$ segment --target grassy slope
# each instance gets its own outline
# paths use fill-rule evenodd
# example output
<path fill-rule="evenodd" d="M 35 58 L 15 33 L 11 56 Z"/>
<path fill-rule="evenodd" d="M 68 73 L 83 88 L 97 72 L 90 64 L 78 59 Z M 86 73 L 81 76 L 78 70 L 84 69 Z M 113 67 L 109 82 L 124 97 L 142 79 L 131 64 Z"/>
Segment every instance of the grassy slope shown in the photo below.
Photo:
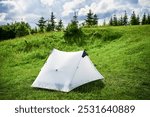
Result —
<path fill-rule="evenodd" d="M 87 39 L 87 43 L 83 46 L 71 45 L 66 44 L 62 38 L 63 33 L 59 32 L 53 33 L 49 33 L 32 35 L 24 37 L 17 39 L 5 41 L 0 42 L 0 99 L 150 99 L 150 32 L 150 26 L 129 26 L 125 27 L 102 27 L 105 29 L 109 28 L 112 30 L 118 31 L 122 33 L 122 37 L 113 41 L 101 41 L 101 39 Z M 52 48 L 55 48 L 66 51 L 76 51 L 84 49 L 88 52 L 89 56 L 98 69 L 105 78 L 104 82 L 100 81 L 93 82 L 82 86 L 68 93 L 65 93 L 56 91 L 37 89 L 30 87 L 33 82 L 37 76 L 41 68 L 49 55 Z M 98 31 L 102 28 L 95 28 L 91 29 L 84 29 L 86 33 L 93 31 Z"/>

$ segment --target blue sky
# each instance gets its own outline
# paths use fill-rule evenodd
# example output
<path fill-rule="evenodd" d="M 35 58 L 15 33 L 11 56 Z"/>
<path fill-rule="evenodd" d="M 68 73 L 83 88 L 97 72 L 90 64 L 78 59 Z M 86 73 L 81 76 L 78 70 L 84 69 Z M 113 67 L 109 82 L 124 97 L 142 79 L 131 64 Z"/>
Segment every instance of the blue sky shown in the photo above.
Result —
<path fill-rule="evenodd" d="M 85 16 L 89 10 L 90 9 L 95 13 L 98 15 L 99 21 L 99 25 L 100 23 L 101 25 L 105 18 L 106 22 L 108 22 L 108 21 L 113 14 L 115 14 L 119 16 L 123 15 L 125 10 L 126 10 L 129 16 L 130 16 L 133 10 L 134 10 L 136 14 L 140 14 L 140 16 L 142 16 L 144 12 L 149 13 L 150 13 L 150 0 L 0 0 L 0 25 L 10 22 L 19 21 L 23 20 L 24 21 L 28 22 L 31 26 L 35 26 L 35 25 L 41 16 L 42 16 L 46 19 L 47 19 L 51 16 L 50 15 L 53 10 L 55 17 L 56 15 L 56 22 L 60 19 L 62 19 L 65 25 L 71 20 L 73 15 L 74 11 L 78 12 L 78 18 L 80 23 L 84 22 Z"/>

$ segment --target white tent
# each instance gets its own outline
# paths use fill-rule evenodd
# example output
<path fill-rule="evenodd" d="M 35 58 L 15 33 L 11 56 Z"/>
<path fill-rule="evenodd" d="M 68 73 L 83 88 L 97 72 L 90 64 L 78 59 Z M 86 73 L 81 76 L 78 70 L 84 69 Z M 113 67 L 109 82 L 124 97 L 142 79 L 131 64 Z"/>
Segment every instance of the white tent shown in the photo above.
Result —
<path fill-rule="evenodd" d="M 56 90 L 67 92 L 68 92 L 77 87 L 84 84 L 95 80 L 102 79 L 103 77 L 94 66 L 91 61 L 87 55 L 85 51 L 72 52 L 68 52 L 60 51 L 54 48 L 51 54 L 48 58 L 35 81 L 33 82 L 32 87 L 42 88 Z"/>

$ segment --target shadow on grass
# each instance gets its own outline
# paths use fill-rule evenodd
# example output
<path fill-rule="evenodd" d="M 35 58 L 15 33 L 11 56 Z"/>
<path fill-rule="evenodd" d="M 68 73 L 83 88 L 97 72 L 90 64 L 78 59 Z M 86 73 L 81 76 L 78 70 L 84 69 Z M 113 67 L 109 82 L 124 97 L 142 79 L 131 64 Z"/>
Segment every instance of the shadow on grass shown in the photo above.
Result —
<path fill-rule="evenodd" d="M 140 85 L 138 85 L 140 86 L 136 88 L 136 94 L 134 94 L 138 100 L 150 100 L 150 82 L 146 81 L 142 81 Z"/>
<path fill-rule="evenodd" d="M 71 92 L 86 93 L 95 91 L 100 90 L 102 90 L 103 89 L 105 85 L 102 80 L 98 80 L 88 83 L 85 84 L 76 88 L 71 91 L 69 92 Z M 50 92 L 48 91 L 53 92 L 58 92 L 65 93 L 60 91 L 48 89 L 39 88 L 35 88 L 33 89 L 37 91 L 41 91 Z"/>
<path fill-rule="evenodd" d="M 99 90 L 100 92 L 105 86 L 105 85 L 103 81 L 104 80 L 98 80 L 88 83 L 85 84 L 72 90 L 74 92 L 84 93 L 88 93 Z"/>
<path fill-rule="evenodd" d="M 0 80 L 0 100 L 6 99 L 5 98 L 5 94 L 7 93 L 8 89 L 7 87 L 9 86 L 6 85 L 7 81 L 4 81 Z"/>

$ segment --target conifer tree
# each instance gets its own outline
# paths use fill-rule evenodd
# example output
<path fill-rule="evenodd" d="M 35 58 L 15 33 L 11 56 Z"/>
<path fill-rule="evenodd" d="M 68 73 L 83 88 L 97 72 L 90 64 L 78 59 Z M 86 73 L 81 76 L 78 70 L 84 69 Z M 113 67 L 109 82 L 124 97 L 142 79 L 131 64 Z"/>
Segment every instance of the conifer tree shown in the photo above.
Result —
<path fill-rule="evenodd" d="M 44 17 L 41 17 L 37 24 L 36 25 L 40 28 L 40 32 L 44 32 L 46 25 L 46 19 L 45 21 Z"/>
<path fill-rule="evenodd" d="M 77 17 L 78 19 L 77 12 L 74 12 L 74 15 L 72 21 L 71 19 L 71 23 L 78 26 L 78 21 Z"/>
<path fill-rule="evenodd" d="M 131 22 L 130 20 L 131 25 L 137 25 L 137 20 L 135 12 L 133 11 L 132 15 L 131 16 Z"/>
<path fill-rule="evenodd" d="M 123 25 L 127 25 L 128 23 L 128 17 L 126 11 L 125 12 L 123 19 Z"/>
<path fill-rule="evenodd" d="M 93 25 L 98 25 L 98 18 L 96 14 L 94 14 L 93 19 Z"/>
<path fill-rule="evenodd" d="M 114 15 L 113 20 L 113 25 L 116 26 L 118 25 L 118 23 L 116 15 Z"/>
<path fill-rule="evenodd" d="M 75 43 L 81 45 L 82 45 L 83 41 L 83 35 L 84 35 L 81 29 L 81 28 L 78 27 L 78 18 L 77 20 L 78 17 L 76 12 L 75 11 L 73 18 L 66 28 L 65 32 L 64 33 L 64 38 L 67 43 Z"/>
<path fill-rule="evenodd" d="M 48 22 L 47 29 L 45 30 L 50 31 L 54 31 L 56 27 L 55 25 L 56 21 L 55 23 L 55 17 L 53 13 L 54 12 L 51 12 L 51 16 L 49 21 Z"/>
<path fill-rule="evenodd" d="M 58 31 L 61 31 L 63 27 L 63 21 L 60 19 L 56 28 L 57 28 Z"/>
<path fill-rule="evenodd" d="M 53 32 L 55 28 L 55 17 L 52 11 L 51 16 L 51 21 L 50 19 L 51 24 L 51 28 Z"/>
<path fill-rule="evenodd" d="M 47 32 L 51 31 L 51 25 L 49 21 L 48 22 L 46 29 Z"/>
<path fill-rule="evenodd" d="M 111 16 L 109 23 L 110 26 L 114 25 L 113 24 L 113 20 Z"/>
<path fill-rule="evenodd" d="M 147 24 L 150 24 L 150 14 L 148 14 L 147 17 Z"/>
<path fill-rule="evenodd" d="M 123 25 L 124 24 L 122 15 L 118 21 L 118 25 Z"/>
<path fill-rule="evenodd" d="M 91 26 L 93 25 L 93 21 L 94 17 L 93 19 L 93 14 L 91 10 L 88 11 L 90 12 L 88 12 L 86 17 L 87 17 L 85 21 L 86 23 L 86 25 Z"/>
<path fill-rule="evenodd" d="M 142 20 L 142 25 L 145 25 L 146 23 L 146 14 L 144 13 Z"/>

